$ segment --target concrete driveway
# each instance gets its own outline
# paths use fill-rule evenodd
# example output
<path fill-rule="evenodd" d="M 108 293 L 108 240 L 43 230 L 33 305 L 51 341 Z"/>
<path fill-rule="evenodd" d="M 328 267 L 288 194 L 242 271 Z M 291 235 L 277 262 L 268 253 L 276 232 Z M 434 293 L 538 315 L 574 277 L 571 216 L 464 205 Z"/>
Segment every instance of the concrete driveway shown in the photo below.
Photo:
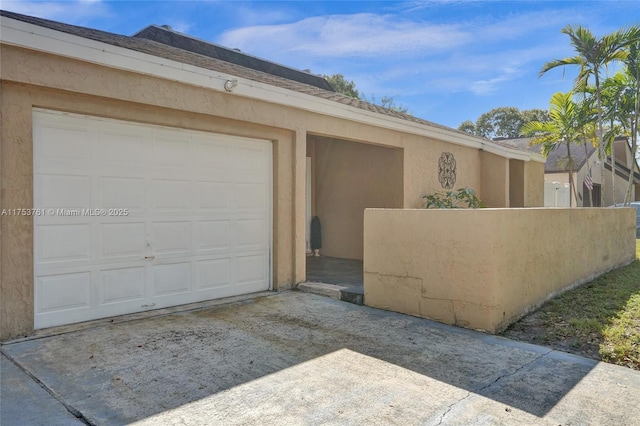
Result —
<path fill-rule="evenodd" d="M 638 372 L 539 347 L 406 316 L 298 292 L 287 292 L 215 307 L 134 320 L 3 345 L 2 394 L 1 425 L 86 423 L 102 425 L 139 424 L 183 424 L 187 425 L 232 424 L 418 424 L 422 425 L 461 424 L 637 425 L 640 418 L 640 376 Z M 51 402 L 52 410 L 34 418 L 34 406 Z"/>

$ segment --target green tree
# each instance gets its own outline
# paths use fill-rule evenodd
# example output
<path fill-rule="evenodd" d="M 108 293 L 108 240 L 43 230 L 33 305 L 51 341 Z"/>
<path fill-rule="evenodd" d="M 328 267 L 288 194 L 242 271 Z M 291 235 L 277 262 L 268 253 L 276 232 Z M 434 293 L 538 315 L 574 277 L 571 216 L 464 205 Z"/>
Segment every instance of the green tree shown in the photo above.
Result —
<path fill-rule="evenodd" d="M 638 152 L 638 136 L 640 132 L 639 123 L 640 125 L 640 35 L 630 43 L 629 49 L 629 53 L 625 61 L 626 70 L 629 82 L 628 96 L 632 105 L 629 109 L 632 111 L 629 122 L 629 132 L 632 140 L 631 149 L 632 154 L 628 162 L 628 166 L 631 171 L 635 171 L 635 158 Z M 633 182 L 632 173 L 630 173 L 625 199 L 625 206 L 631 201 L 631 195 L 633 187 Z M 636 33 L 640 33 L 637 26 Z"/>
<path fill-rule="evenodd" d="M 522 135 L 521 129 L 524 124 L 533 121 L 548 121 L 549 117 L 547 112 L 540 109 L 520 110 L 514 107 L 499 107 L 482 114 L 474 123 L 468 120 L 460 124 L 457 129 L 465 132 L 490 139 L 497 137 L 516 138 Z"/>
<path fill-rule="evenodd" d="M 625 67 L 603 83 L 603 102 L 605 106 L 605 116 L 609 119 L 616 122 L 622 130 L 614 135 L 625 134 L 631 141 L 631 154 L 627 164 L 629 170 L 635 171 L 635 159 L 638 153 L 638 141 L 640 113 L 640 39 L 629 45 L 629 53 L 624 61 Z M 628 204 L 632 200 L 633 184 L 634 180 L 631 172 L 625 191 L 624 203 Z"/>
<path fill-rule="evenodd" d="M 551 97 L 549 114 L 550 120 L 546 122 L 534 121 L 527 123 L 522 127 L 522 131 L 526 136 L 534 136 L 531 144 L 542 144 L 542 155 L 546 158 L 550 152 L 557 148 L 561 144 L 566 145 L 567 151 L 567 155 L 564 166 L 568 173 L 570 188 L 570 201 L 577 194 L 573 177 L 574 169 L 574 161 L 571 155 L 571 146 L 581 142 L 582 130 L 582 118 L 580 112 L 580 108 L 573 100 L 573 92 L 564 93 L 558 92 Z"/>
<path fill-rule="evenodd" d="M 518 137 L 520 132 L 520 128 L 523 124 L 522 117 L 518 108 L 512 107 L 503 107 L 494 109 L 487 113 L 482 114 L 478 119 L 476 123 L 476 128 L 481 130 L 487 134 L 487 137 Z"/>
<path fill-rule="evenodd" d="M 463 121 L 458 127 L 458 131 L 459 130 L 469 134 L 476 135 L 476 132 L 475 125 L 472 121 L 468 120 Z"/>
<path fill-rule="evenodd" d="M 331 85 L 336 91 L 345 95 L 356 99 L 360 99 L 359 93 L 356 87 L 355 82 L 344 79 L 346 78 L 341 74 L 334 74 L 330 76 L 324 74 L 323 76 Z"/>
<path fill-rule="evenodd" d="M 521 111 L 522 121 L 523 119 L 523 125 L 527 123 L 532 121 L 536 121 L 545 122 L 550 120 L 548 111 L 541 109 L 534 108 L 534 109 L 525 110 Z"/>
<path fill-rule="evenodd" d="M 374 93 L 369 98 L 363 93 L 360 94 L 360 99 L 367 102 L 374 104 L 393 111 L 405 114 L 409 114 L 408 108 L 401 104 L 395 104 L 395 97 L 389 96 L 384 96 L 378 101 Z"/>
<path fill-rule="evenodd" d="M 359 92 L 354 81 L 347 80 L 342 74 L 334 74 L 330 76 L 324 74 L 322 78 L 325 78 L 338 93 L 373 104 L 380 106 L 386 109 L 405 114 L 410 114 L 407 107 L 401 104 L 396 104 L 394 96 L 384 96 L 378 100 L 372 93 L 371 97 L 367 97 L 363 92 Z"/>
<path fill-rule="evenodd" d="M 593 104 L 593 98 L 588 98 L 582 97 L 580 102 L 577 103 L 578 109 L 578 114 L 577 121 L 579 125 L 578 130 L 579 135 L 578 138 L 582 140 L 585 154 L 585 159 L 589 157 L 588 148 L 589 145 L 597 147 L 596 126 L 595 120 L 596 114 L 596 109 Z M 593 206 L 593 189 L 589 189 L 588 193 L 589 199 L 589 206 Z M 590 165 L 588 172 L 591 177 L 592 174 L 591 167 Z"/>
<path fill-rule="evenodd" d="M 616 194 L 616 181 L 615 177 L 616 169 L 616 153 L 613 144 L 617 136 L 627 133 L 628 116 L 631 111 L 626 94 L 628 93 L 628 83 L 623 72 L 617 72 L 614 76 L 606 79 L 602 82 L 601 94 L 603 110 L 603 118 L 608 124 L 603 140 L 606 152 L 611 156 L 611 180 L 612 184 L 611 189 L 612 199 L 615 203 L 617 199 Z"/>
<path fill-rule="evenodd" d="M 540 77 L 550 70 L 562 66 L 570 65 L 579 67 L 579 72 L 575 82 L 576 92 L 587 85 L 593 76 L 596 97 L 597 115 L 597 123 L 598 153 L 600 160 L 600 171 L 602 182 L 604 182 L 604 162 L 606 157 L 603 128 L 603 112 L 601 94 L 601 80 L 608 64 L 626 59 L 627 55 L 626 47 L 633 41 L 634 37 L 638 37 L 637 30 L 620 30 L 597 39 L 587 27 L 575 27 L 568 25 L 560 31 L 569 36 L 571 44 L 576 52 L 576 56 L 553 60 L 544 64 L 539 73 Z M 603 184 L 601 191 L 601 206 L 604 201 L 605 188 Z"/>

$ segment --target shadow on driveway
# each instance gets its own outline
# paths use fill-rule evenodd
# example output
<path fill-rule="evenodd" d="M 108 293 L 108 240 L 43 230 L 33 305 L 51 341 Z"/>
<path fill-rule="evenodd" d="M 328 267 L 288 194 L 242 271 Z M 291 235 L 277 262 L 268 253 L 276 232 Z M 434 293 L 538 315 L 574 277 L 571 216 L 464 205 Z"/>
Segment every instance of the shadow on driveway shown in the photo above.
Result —
<path fill-rule="evenodd" d="M 436 424 L 532 424 L 629 424 L 640 417 L 640 373 L 544 348 L 435 323 L 431 321 L 341 302 L 309 294 L 287 292 L 217 307 L 128 322 L 4 345 L 2 351 L 93 424 L 158 423 L 212 424 L 275 423 L 281 424 L 356 423 Z"/>

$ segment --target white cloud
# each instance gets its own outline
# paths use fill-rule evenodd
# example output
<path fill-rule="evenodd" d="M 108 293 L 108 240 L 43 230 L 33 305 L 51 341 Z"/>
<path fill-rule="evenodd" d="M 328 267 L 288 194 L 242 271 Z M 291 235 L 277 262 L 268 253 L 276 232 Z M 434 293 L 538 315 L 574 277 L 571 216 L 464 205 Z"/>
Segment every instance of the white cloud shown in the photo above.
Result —
<path fill-rule="evenodd" d="M 424 54 L 430 50 L 441 50 L 455 47 L 469 41 L 469 35 L 457 25 L 437 25 L 400 19 L 396 16 L 359 13 L 352 15 L 333 15 L 307 18 L 290 24 L 252 26 L 228 31 L 220 37 L 220 44 L 238 47 L 245 51 L 264 52 L 276 51 L 284 54 L 293 52 L 302 55 L 329 57 L 359 56 L 364 57 L 410 54 Z"/>
<path fill-rule="evenodd" d="M 468 91 L 478 95 L 495 94 L 504 84 L 522 77 L 522 70 L 537 71 L 545 61 L 572 53 L 560 30 L 566 23 L 566 17 L 554 10 L 538 10 L 504 15 L 499 18 L 489 15 L 480 15 L 464 20 L 454 18 L 446 23 L 435 23 L 415 17 L 420 14 L 397 12 L 390 14 L 359 13 L 350 15 L 331 15 L 310 17 L 292 22 L 269 25 L 253 25 L 227 31 L 216 40 L 223 45 L 237 47 L 246 52 L 299 68 L 310 68 L 313 72 L 326 74 L 341 73 L 357 82 L 359 90 L 386 94 L 394 87 L 398 93 L 443 93 L 448 90 L 458 92 Z M 433 2 L 415 2 L 406 6 L 412 10 L 434 6 Z"/>
<path fill-rule="evenodd" d="M 52 2 L 3 0 L 2 4 L 2 8 L 6 10 L 26 15 L 34 16 L 46 19 L 56 20 L 71 24 L 81 24 L 92 18 L 110 16 L 108 10 L 104 3 L 100 0 L 81 0 Z"/>
<path fill-rule="evenodd" d="M 471 84 L 470 89 L 474 94 L 479 95 L 487 95 L 492 94 L 496 92 L 499 84 L 509 80 L 509 77 L 505 75 L 497 77 L 487 80 L 482 80 L 476 81 Z"/>

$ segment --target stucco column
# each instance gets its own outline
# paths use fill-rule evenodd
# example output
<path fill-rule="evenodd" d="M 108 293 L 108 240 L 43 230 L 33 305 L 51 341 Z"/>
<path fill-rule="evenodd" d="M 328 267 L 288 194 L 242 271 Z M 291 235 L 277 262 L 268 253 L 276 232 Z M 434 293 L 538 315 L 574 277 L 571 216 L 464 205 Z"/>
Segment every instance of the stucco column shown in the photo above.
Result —
<path fill-rule="evenodd" d="M 544 162 L 534 161 L 529 161 L 524 163 L 524 207 L 544 207 Z"/>
<path fill-rule="evenodd" d="M 20 96 L 6 84 L 2 84 L 1 111 L 3 119 L 0 143 L 2 156 L 0 166 L 1 189 L 0 194 L 0 209 L 8 210 L 0 218 L 0 339 L 12 337 L 33 330 L 34 307 L 33 264 L 33 232 L 32 217 L 27 215 L 12 213 L 12 209 L 33 209 L 33 168 L 32 133 L 32 107 L 27 98 Z"/>
<path fill-rule="evenodd" d="M 497 208 L 504 208 L 509 207 L 509 159 L 484 151 L 481 154 L 481 192 L 480 197 L 488 207 Z"/>
<path fill-rule="evenodd" d="M 297 128 L 295 132 L 295 143 L 293 171 L 294 179 L 293 186 L 294 190 L 293 209 L 293 266 L 293 281 L 294 285 L 306 280 L 306 220 L 306 157 L 307 135 L 306 129 Z"/>

